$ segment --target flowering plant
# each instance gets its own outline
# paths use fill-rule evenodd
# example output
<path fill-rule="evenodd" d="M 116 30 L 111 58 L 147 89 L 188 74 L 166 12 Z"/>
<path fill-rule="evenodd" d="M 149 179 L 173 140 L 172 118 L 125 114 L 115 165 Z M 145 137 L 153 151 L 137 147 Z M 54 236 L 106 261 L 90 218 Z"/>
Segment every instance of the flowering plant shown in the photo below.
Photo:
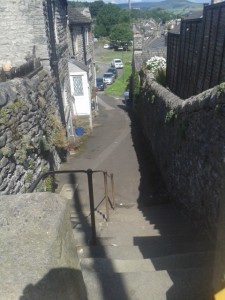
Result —
<path fill-rule="evenodd" d="M 156 74 L 158 70 L 166 69 L 166 59 L 162 57 L 156 56 L 153 57 L 148 60 L 147 59 L 146 65 L 146 69 L 150 70 L 154 75 Z"/>

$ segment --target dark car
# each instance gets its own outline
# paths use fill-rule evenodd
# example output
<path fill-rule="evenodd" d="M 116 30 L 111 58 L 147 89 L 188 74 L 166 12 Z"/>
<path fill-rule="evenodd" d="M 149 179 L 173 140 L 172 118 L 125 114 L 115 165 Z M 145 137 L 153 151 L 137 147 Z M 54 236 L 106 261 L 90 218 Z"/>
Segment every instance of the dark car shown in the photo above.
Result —
<path fill-rule="evenodd" d="M 104 91 L 105 87 L 105 82 L 104 84 L 103 78 L 99 78 L 101 77 L 97 78 L 96 79 L 96 86 L 98 91 Z"/>
<path fill-rule="evenodd" d="M 114 78 L 117 78 L 118 76 L 118 72 L 116 68 L 112 67 L 111 67 L 106 71 L 114 74 Z"/>

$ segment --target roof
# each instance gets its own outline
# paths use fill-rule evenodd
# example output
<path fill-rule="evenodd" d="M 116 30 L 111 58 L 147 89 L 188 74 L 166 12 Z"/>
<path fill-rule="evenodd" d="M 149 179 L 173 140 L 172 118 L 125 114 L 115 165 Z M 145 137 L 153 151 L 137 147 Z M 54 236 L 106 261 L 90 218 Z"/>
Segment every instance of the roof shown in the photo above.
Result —
<path fill-rule="evenodd" d="M 68 12 L 69 20 L 70 24 L 91 24 L 91 22 L 92 22 L 90 18 L 89 18 L 84 15 L 74 7 L 70 6 L 68 6 Z"/>
<path fill-rule="evenodd" d="M 90 11 L 88 7 L 76 7 L 76 11 L 77 10 L 85 16 L 90 19 L 91 19 L 91 16 Z"/>
<path fill-rule="evenodd" d="M 88 73 L 89 69 L 88 66 L 87 66 L 80 62 L 75 60 L 76 59 L 69 59 L 69 71 L 72 72 L 84 72 L 84 71 Z"/>

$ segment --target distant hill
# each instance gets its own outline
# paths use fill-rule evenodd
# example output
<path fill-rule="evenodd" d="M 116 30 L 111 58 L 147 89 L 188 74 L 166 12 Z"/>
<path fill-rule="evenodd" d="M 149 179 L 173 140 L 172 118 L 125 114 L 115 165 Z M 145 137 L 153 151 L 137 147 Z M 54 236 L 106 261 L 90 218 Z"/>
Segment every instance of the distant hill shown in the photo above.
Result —
<path fill-rule="evenodd" d="M 200 10 L 203 6 L 203 4 L 195 3 L 191 2 L 187 0 L 168 0 L 157 2 L 150 2 L 144 1 L 136 2 L 132 2 L 132 0 L 131 1 L 131 7 L 134 9 L 138 9 L 143 10 L 150 9 L 161 8 L 167 10 L 187 11 L 194 10 Z M 121 7 L 122 8 L 128 8 L 128 3 L 121 3 L 117 5 Z"/>

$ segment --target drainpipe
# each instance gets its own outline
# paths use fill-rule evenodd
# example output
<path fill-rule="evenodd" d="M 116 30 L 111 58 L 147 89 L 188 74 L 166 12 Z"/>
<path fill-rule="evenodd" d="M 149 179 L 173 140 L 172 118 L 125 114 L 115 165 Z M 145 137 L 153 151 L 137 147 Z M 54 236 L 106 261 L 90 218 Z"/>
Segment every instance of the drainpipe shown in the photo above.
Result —
<path fill-rule="evenodd" d="M 49 25 L 49 34 L 50 42 L 52 53 L 50 57 L 50 65 L 53 71 L 56 81 L 56 90 L 58 99 L 59 109 L 61 120 L 62 123 L 66 130 L 66 123 L 64 110 L 63 99 L 61 91 L 60 81 L 58 64 L 58 60 L 55 43 L 55 37 L 54 28 L 53 17 L 52 4 L 52 0 L 47 0 L 47 10 Z M 67 129 L 66 132 L 67 134 Z"/>
<path fill-rule="evenodd" d="M 85 35 L 85 30 L 84 26 L 81 26 L 82 36 L 83 45 L 84 55 L 84 62 L 86 66 L 87 64 L 87 52 L 86 54 L 87 50 L 86 52 L 87 48 L 86 50 Z"/>
<path fill-rule="evenodd" d="M 75 56 L 74 41 L 73 29 L 72 26 L 69 26 L 70 35 L 72 47 L 72 56 L 76 57 Z"/>

